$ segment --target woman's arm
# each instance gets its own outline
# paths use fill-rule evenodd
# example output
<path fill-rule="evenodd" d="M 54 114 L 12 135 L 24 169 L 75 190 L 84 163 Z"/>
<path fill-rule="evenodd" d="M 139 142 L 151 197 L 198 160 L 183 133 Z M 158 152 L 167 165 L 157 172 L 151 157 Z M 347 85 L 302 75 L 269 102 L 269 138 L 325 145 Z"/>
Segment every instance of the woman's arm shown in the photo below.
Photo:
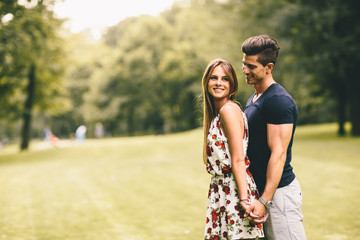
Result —
<path fill-rule="evenodd" d="M 224 130 L 226 136 L 228 140 L 228 143 L 230 150 L 232 165 L 232 170 L 237 186 L 239 194 L 240 199 L 248 199 L 247 186 L 246 167 L 245 162 L 245 158 L 243 146 L 244 126 L 244 121 L 241 110 L 236 104 L 232 103 L 228 103 L 222 107 L 220 112 L 221 120 L 221 125 Z M 247 201 L 241 201 L 242 208 L 247 208 Z"/>

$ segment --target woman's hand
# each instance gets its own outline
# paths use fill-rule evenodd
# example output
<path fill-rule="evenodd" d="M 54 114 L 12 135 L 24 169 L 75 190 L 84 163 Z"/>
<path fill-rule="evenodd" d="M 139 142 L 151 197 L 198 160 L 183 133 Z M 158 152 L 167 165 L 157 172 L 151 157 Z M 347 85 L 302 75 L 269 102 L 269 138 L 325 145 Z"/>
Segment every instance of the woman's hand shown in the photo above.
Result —
<path fill-rule="evenodd" d="M 250 205 L 248 201 L 248 200 L 244 201 L 240 201 L 240 204 L 242 208 L 246 211 L 247 211 Z"/>
<path fill-rule="evenodd" d="M 266 210 L 266 209 L 259 201 L 255 201 L 252 205 L 248 206 L 248 207 L 244 216 L 246 217 L 252 222 L 256 224 L 264 223 L 267 219 L 269 214 L 268 213 Z"/>

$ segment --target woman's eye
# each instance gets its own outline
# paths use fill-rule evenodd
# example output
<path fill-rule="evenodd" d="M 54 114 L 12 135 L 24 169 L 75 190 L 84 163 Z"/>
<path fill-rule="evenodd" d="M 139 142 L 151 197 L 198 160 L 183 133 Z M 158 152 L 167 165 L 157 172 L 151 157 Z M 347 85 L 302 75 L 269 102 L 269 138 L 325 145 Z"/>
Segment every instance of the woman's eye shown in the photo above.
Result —
<path fill-rule="evenodd" d="M 217 77 L 215 76 L 213 76 L 209 79 L 217 79 Z"/>

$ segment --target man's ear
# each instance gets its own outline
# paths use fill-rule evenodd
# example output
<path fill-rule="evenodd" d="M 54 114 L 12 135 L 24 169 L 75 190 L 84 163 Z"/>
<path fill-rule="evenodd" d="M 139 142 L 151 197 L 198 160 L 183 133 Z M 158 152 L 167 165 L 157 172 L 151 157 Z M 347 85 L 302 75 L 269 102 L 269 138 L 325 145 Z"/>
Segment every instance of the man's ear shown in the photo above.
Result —
<path fill-rule="evenodd" d="M 274 69 L 274 64 L 273 63 L 269 63 L 265 66 L 266 70 L 266 73 L 272 73 L 273 67 Z"/>

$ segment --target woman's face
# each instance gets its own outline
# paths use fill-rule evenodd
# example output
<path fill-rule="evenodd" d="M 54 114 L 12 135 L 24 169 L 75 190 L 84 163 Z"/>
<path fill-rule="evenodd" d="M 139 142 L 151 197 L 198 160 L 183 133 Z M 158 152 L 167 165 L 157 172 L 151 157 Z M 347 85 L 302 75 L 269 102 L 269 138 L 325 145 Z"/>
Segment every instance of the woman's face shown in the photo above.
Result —
<path fill-rule="evenodd" d="M 208 90 L 211 96 L 213 96 L 214 100 L 220 100 L 224 99 L 227 100 L 229 99 L 230 89 L 230 79 L 227 74 L 224 70 L 222 66 L 218 65 L 220 66 L 215 67 L 210 77 L 208 85 Z"/>

